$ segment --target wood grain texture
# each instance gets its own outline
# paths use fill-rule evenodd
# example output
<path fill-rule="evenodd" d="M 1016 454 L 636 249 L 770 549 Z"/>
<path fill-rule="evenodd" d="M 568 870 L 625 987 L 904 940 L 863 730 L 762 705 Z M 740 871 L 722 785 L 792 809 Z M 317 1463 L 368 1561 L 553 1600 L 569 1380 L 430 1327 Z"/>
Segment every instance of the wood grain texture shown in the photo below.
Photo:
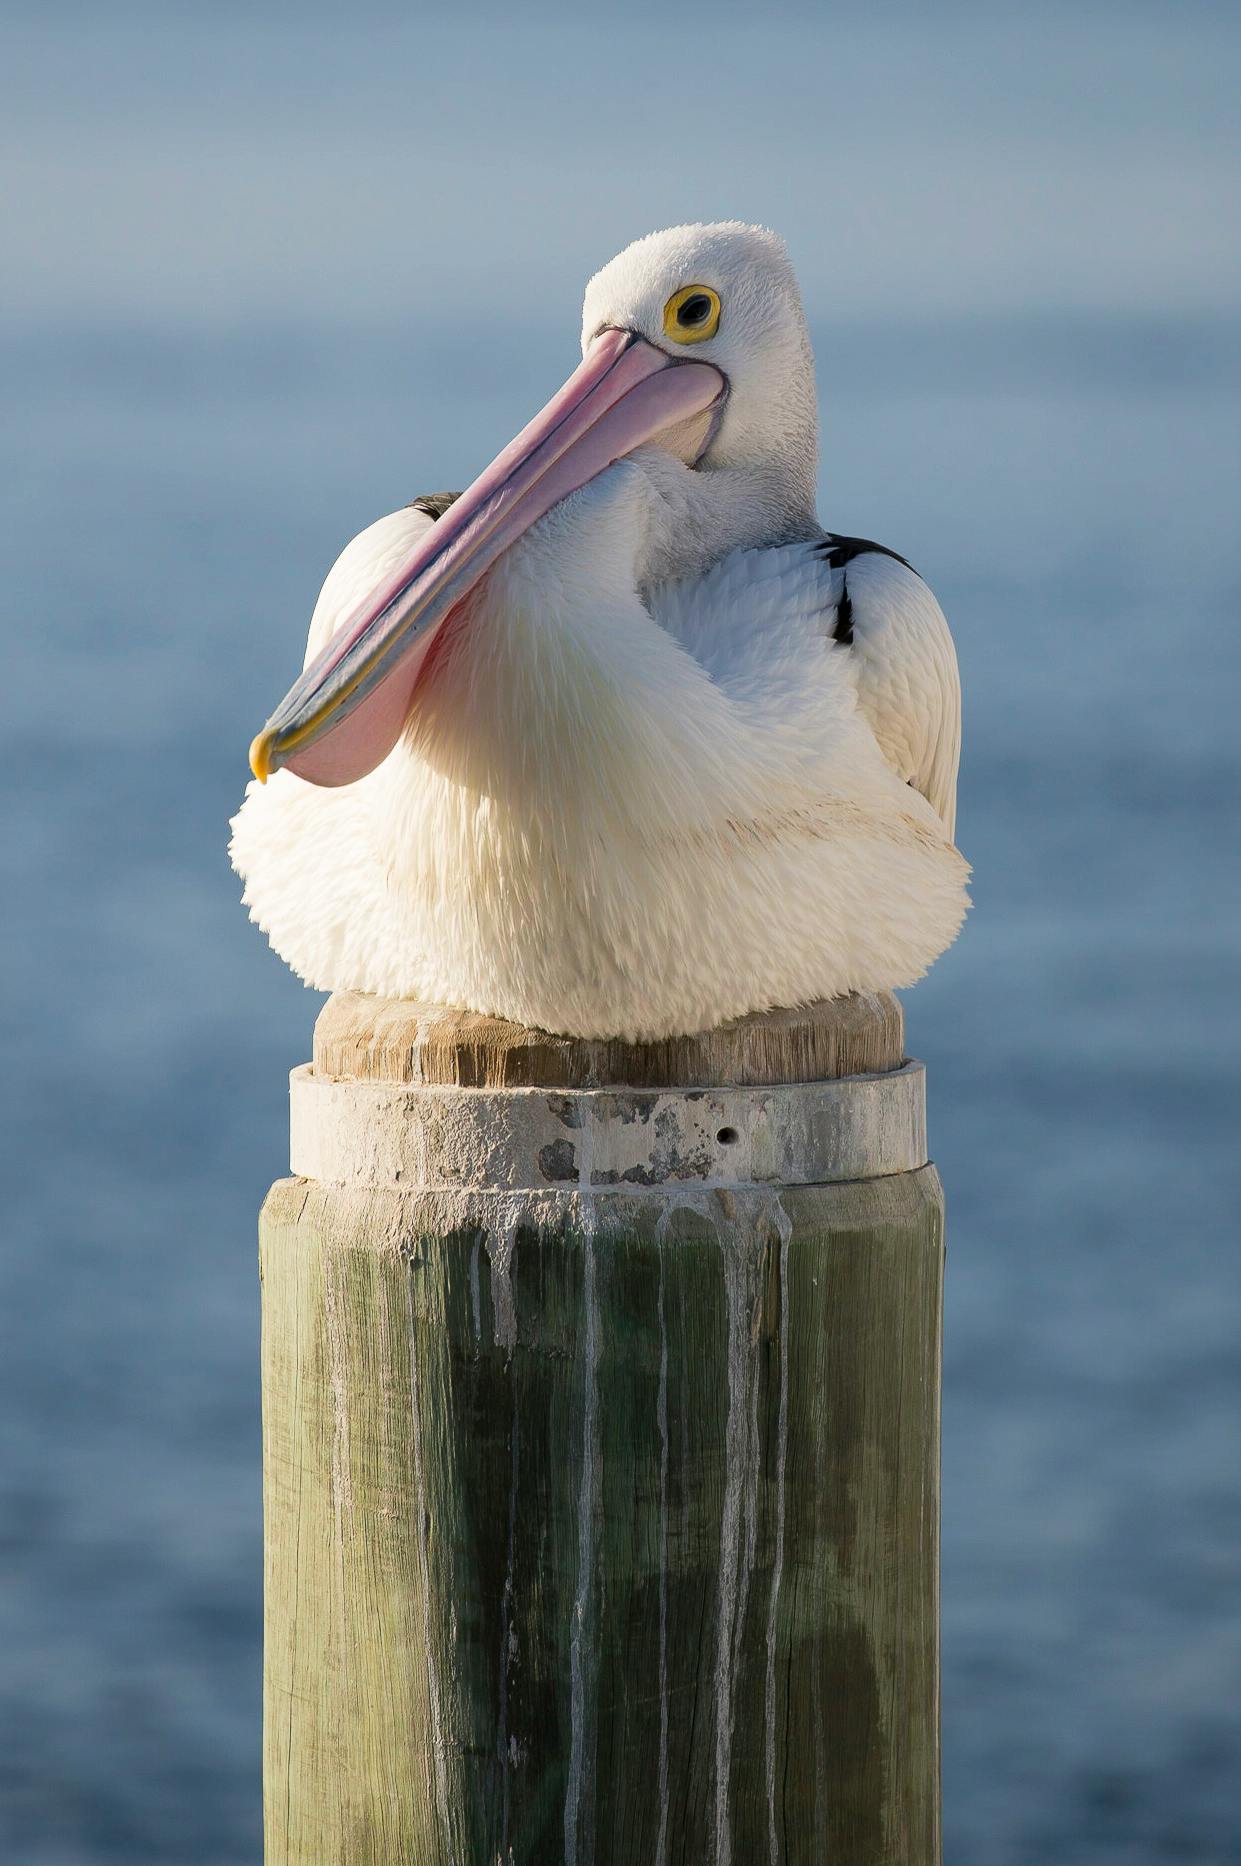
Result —
<path fill-rule="evenodd" d="M 738 1020 L 705 1033 L 647 1043 L 565 1038 L 476 1014 L 340 991 L 326 1003 L 316 1024 L 312 1062 L 317 1073 L 338 1080 L 379 1080 L 474 1087 L 546 1087 L 551 1088 L 755 1086 L 819 1080 L 892 1070 L 904 1061 L 903 1013 L 892 993 L 857 994 L 797 1010 L 778 1010 Z"/>
<path fill-rule="evenodd" d="M 279 1182 L 261 1221 L 267 1592 L 266 1819 L 268 1866 L 767 1866 L 933 1866 L 938 1859 L 937 1488 L 942 1199 L 934 1168 L 864 1182 L 782 1188 L 426 1192 Z"/>

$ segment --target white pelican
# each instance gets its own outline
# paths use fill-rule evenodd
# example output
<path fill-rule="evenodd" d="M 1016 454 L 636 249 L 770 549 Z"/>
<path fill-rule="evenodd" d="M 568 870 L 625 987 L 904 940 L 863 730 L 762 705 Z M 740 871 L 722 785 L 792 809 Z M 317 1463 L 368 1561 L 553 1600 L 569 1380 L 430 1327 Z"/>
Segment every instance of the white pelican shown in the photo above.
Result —
<path fill-rule="evenodd" d="M 955 937 L 966 909 L 967 865 L 952 844 L 961 705 L 953 642 L 935 597 L 902 558 L 870 542 L 825 533 L 814 515 L 817 421 L 814 366 L 798 289 L 781 240 L 764 228 L 725 223 L 679 227 L 638 240 L 596 274 L 585 291 L 581 367 L 458 499 L 429 497 L 377 521 L 350 543 L 327 576 L 311 621 L 304 672 L 251 747 L 256 778 L 233 825 L 232 854 L 252 917 L 306 982 L 461 1006 L 565 1034 L 651 1038 L 705 1028 L 743 1013 L 913 982 Z"/>

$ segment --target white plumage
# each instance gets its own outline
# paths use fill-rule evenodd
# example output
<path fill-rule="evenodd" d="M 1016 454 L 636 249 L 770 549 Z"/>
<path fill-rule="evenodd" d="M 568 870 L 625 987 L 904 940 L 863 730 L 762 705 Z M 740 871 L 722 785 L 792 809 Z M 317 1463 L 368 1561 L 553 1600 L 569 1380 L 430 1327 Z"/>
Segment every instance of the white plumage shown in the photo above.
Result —
<path fill-rule="evenodd" d="M 922 581 L 898 558 L 821 532 L 812 510 L 815 421 L 812 365 L 793 278 L 774 235 L 728 225 L 654 235 L 614 261 L 588 288 L 583 347 L 603 324 L 662 342 L 657 319 L 671 291 L 705 279 L 725 305 L 719 338 L 700 348 L 729 378 L 729 401 L 706 454 L 693 466 L 657 440 L 640 446 L 561 501 L 511 545 L 452 614 L 417 686 L 402 738 L 371 774 L 332 790 L 282 770 L 250 790 L 235 822 L 232 853 L 252 916 L 305 981 L 463 1006 L 569 1034 L 650 1037 L 706 1027 L 749 1011 L 913 982 L 956 935 L 966 908 L 966 864 L 952 844 L 961 714 L 954 653 L 942 612 Z M 308 665 L 373 588 L 396 570 L 432 520 L 410 507 L 377 521 L 349 545 L 327 578 L 311 623 Z"/>

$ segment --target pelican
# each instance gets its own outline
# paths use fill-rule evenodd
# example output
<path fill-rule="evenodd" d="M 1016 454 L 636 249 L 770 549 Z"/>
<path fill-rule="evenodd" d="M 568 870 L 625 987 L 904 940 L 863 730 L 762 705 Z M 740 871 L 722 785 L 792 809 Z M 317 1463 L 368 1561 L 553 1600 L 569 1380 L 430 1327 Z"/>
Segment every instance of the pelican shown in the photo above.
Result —
<path fill-rule="evenodd" d="M 580 367 L 463 494 L 422 497 L 364 529 L 331 568 L 312 616 L 303 672 L 250 748 L 255 776 L 233 825 L 232 855 L 252 918 L 309 986 L 417 998 L 571 1035 L 647 1039 L 699 1030 L 747 1013 L 914 982 L 954 939 L 967 907 L 967 865 L 953 844 L 961 698 L 953 643 L 936 598 L 901 556 L 871 542 L 824 531 L 815 514 L 818 419 L 813 357 L 797 285 L 782 240 L 766 229 L 734 222 L 679 227 L 638 239 L 587 284 Z"/>

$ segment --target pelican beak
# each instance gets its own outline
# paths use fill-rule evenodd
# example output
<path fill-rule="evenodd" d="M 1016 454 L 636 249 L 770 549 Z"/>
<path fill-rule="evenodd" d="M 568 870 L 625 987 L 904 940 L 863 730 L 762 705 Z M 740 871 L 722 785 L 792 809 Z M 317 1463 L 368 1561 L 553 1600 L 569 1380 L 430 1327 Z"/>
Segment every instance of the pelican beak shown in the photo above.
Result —
<path fill-rule="evenodd" d="M 720 405 L 728 387 L 722 374 L 709 364 L 671 357 L 631 332 L 607 329 L 593 340 L 582 363 L 546 406 L 419 540 L 402 567 L 351 614 L 281 702 L 249 749 L 251 765 L 260 783 L 281 766 L 318 785 L 342 785 L 362 778 L 384 760 L 402 732 L 420 672 L 443 624 L 505 550 L 556 504 L 638 446 Z"/>

